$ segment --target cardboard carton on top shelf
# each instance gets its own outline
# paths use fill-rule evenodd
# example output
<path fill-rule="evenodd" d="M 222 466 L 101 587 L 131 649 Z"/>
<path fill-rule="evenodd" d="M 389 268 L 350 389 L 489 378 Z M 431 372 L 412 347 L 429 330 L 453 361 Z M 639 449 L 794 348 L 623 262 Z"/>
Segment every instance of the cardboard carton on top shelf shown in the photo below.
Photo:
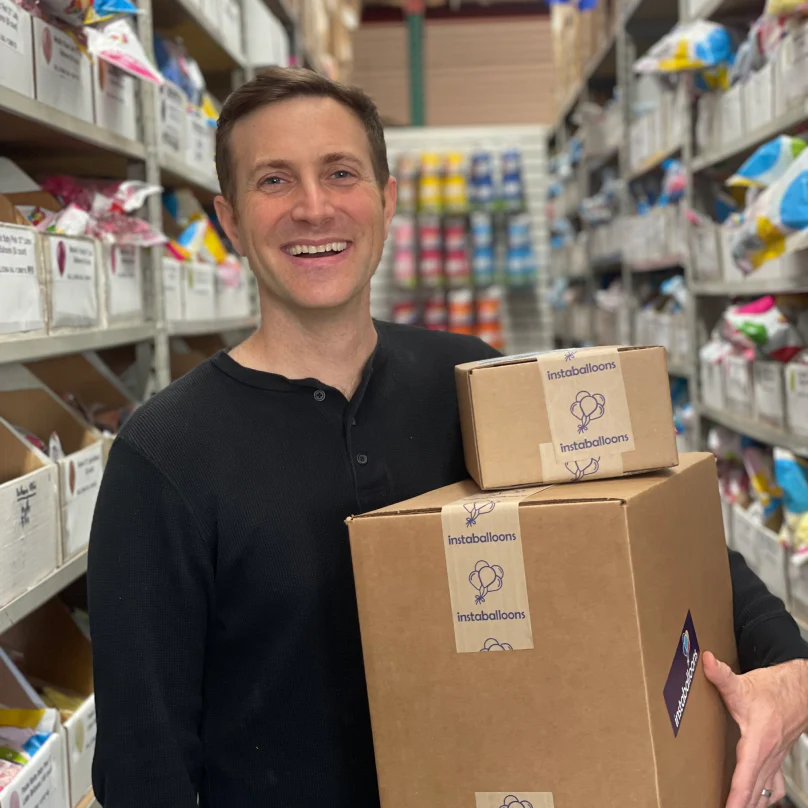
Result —
<path fill-rule="evenodd" d="M 378 773 L 383 808 L 408 808 L 414 805 L 492 808 L 528 801 L 534 806 L 623 805 L 629 793 L 637 805 L 677 808 L 714 808 L 725 803 L 733 767 L 735 734 L 719 695 L 704 677 L 701 656 L 706 649 L 736 665 L 731 592 L 714 457 L 685 454 L 679 468 L 621 479 L 490 494 L 467 481 L 348 521 Z M 582 776 L 582 763 L 598 776 Z"/>
<path fill-rule="evenodd" d="M 60 540 L 58 470 L 55 464 L 29 444 L 8 424 L 0 418 L 0 608 L 22 594 L 56 569 L 59 561 Z"/>
<path fill-rule="evenodd" d="M 34 61 L 32 49 L 32 16 L 11 0 L 0 0 L 0 41 L 4 46 L 3 57 L 0 61 L 0 85 L 15 91 L 29 98 L 34 98 Z"/>
<path fill-rule="evenodd" d="M 0 338 L 6 339 L 13 335 L 18 337 L 44 335 L 46 330 L 45 307 L 45 287 L 40 238 L 28 221 L 5 196 L 0 196 Z"/>
<path fill-rule="evenodd" d="M 0 417 L 13 424 L 31 432 L 46 442 L 54 431 L 59 437 L 66 457 L 58 461 L 61 523 L 61 541 L 60 564 L 64 563 L 87 547 L 94 508 L 103 471 L 103 445 L 100 433 L 85 422 L 70 407 L 42 385 L 32 373 L 20 365 L 5 365 L 0 376 Z"/>
<path fill-rule="evenodd" d="M 93 684 L 92 649 L 89 641 L 74 622 L 67 607 L 57 599 L 53 599 L 21 621 L 0 637 L 0 644 L 32 687 L 51 686 L 85 700 L 79 708 L 69 713 L 62 712 L 62 729 L 67 759 L 70 806 L 76 806 L 92 788 L 91 770 L 96 740 L 96 715 Z M 41 708 L 47 706 L 35 690 L 32 695 Z"/>
<path fill-rule="evenodd" d="M 93 63 L 92 69 L 94 88 L 94 118 L 97 125 L 131 140 L 138 140 L 138 130 L 136 112 L 136 78 L 103 60 L 96 58 Z"/>
<path fill-rule="evenodd" d="M 68 783 L 66 753 L 64 739 L 60 732 L 53 733 L 21 771 L 0 793 L 0 808 L 20 808 L 27 805 L 34 805 L 38 808 L 65 808 L 68 804 Z M 30 687 L 6 653 L 0 650 L 0 703 L 15 709 L 37 709 L 38 705 Z M 37 796 L 36 800 L 31 799 L 31 795 Z"/>
<path fill-rule="evenodd" d="M 511 357 L 457 366 L 456 374 L 467 469 L 481 487 L 489 489 L 607 477 L 672 466 L 678 463 L 665 352 L 662 348 L 620 348 L 614 347 L 571 350 Z"/>
<path fill-rule="evenodd" d="M 90 123 L 94 123 L 92 66 L 90 56 L 79 48 L 76 42 L 69 34 L 41 19 L 33 18 L 33 39 L 35 74 L 35 93 L 38 100 L 61 111 Z"/>

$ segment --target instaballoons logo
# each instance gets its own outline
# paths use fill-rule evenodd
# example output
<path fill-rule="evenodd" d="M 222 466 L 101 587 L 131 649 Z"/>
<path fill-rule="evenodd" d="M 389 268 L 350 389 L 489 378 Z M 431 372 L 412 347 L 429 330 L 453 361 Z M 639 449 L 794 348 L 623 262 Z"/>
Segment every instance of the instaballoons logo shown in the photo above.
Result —
<path fill-rule="evenodd" d="M 596 474 L 599 471 L 600 457 L 571 462 L 565 462 L 565 466 L 572 476 L 573 481 L 579 481 L 585 477 Z"/>
<path fill-rule="evenodd" d="M 496 506 L 496 502 L 488 500 L 489 501 L 476 501 L 465 504 L 464 508 L 469 515 L 466 520 L 466 527 L 475 526 L 480 516 L 488 514 L 494 511 Z"/>
<path fill-rule="evenodd" d="M 591 362 L 587 362 L 582 365 L 571 365 L 555 371 L 547 371 L 546 376 L 548 381 L 556 381 L 564 379 L 579 377 L 617 369 L 617 364 L 613 361 L 601 362 L 603 363 Z M 575 355 L 565 354 L 565 361 L 574 361 Z"/>
<path fill-rule="evenodd" d="M 485 603 L 486 597 L 489 593 L 497 592 L 502 589 L 504 574 L 503 568 L 499 565 L 491 564 L 484 560 L 479 560 L 469 577 L 469 582 L 478 593 L 475 597 L 475 604 L 479 605 Z"/>
<path fill-rule="evenodd" d="M 698 649 L 694 649 L 691 658 L 691 648 L 689 631 L 685 630 L 682 636 L 682 651 L 687 660 L 687 671 L 685 683 L 682 688 L 682 690 L 674 718 L 675 726 L 678 730 L 683 714 L 688 698 L 699 657 L 699 653 Z"/>
<path fill-rule="evenodd" d="M 596 393 L 590 393 L 584 390 L 579 392 L 570 407 L 570 413 L 579 421 L 578 432 L 581 434 L 587 431 L 591 422 L 602 418 L 605 412 L 606 399 L 602 394 Z"/>

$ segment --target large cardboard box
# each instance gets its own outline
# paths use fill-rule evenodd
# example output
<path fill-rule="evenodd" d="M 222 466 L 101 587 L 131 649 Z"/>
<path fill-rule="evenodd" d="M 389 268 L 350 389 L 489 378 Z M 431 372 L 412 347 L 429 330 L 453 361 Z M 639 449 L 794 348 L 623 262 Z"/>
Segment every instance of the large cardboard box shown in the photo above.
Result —
<path fill-rule="evenodd" d="M 516 492 L 484 493 L 469 481 L 348 521 L 382 807 L 497 808 L 530 804 L 535 808 L 653 806 L 669 808 L 716 808 L 726 801 L 736 738 L 720 696 L 704 677 L 701 656 L 706 649 L 736 666 L 731 590 L 714 457 L 685 454 L 678 469 L 627 478 Z"/>
<path fill-rule="evenodd" d="M 96 59 L 93 64 L 94 98 L 94 114 L 96 124 L 131 140 L 138 140 L 136 89 L 136 79 L 131 75 L 101 59 Z"/>
<path fill-rule="evenodd" d="M 0 334 L 5 339 L 13 335 L 26 336 L 44 335 L 46 330 L 45 309 L 45 286 L 40 237 L 32 226 L 26 224 L 4 223 L 4 219 L 12 217 L 11 203 L 0 196 Z M 5 207 L 8 216 L 2 215 Z"/>
<path fill-rule="evenodd" d="M 45 273 L 48 290 L 48 324 L 50 333 L 57 333 L 63 330 L 94 328 L 100 324 L 99 286 L 100 279 L 98 242 L 92 239 L 54 235 L 42 235 Z"/>
<path fill-rule="evenodd" d="M 4 606 L 27 590 L 56 569 L 59 559 L 60 540 L 58 470 L 55 464 L 20 437 L 6 422 L 0 419 L 0 607 Z"/>
<path fill-rule="evenodd" d="M 97 726 L 94 693 L 91 644 L 73 620 L 67 607 L 55 598 L 25 618 L 0 637 L 0 644 L 32 686 L 51 686 L 84 699 L 80 707 L 73 712 L 61 712 L 62 728 L 67 760 L 70 806 L 76 806 L 92 788 L 91 773 L 93 756 L 96 744 Z M 47 706 L 35 690 L 31 698 L 41 707 Z"/>
<path fill-rule="evenodd" d="M 467 469 L 481 487 L 488 489 L 552 482 L 568 482 L 587 478 L 610 477 L 674 465 L 678 462 L 665 351 L 660 348 L 618 348 L 614 347 L 562 351 L 502 358 L 458 366 L 456 374 Z"/>
<path fill-rule="evenodd" d="M 33 18 L 33 38 L 36 98 L 44 103 L 93 124 L 93 90 L 91 57 L 80 49 L 75 39 L 64 31 L 38 18 Z"/>
<path fill-rule="evenodd" d="M 83 420 L 51 391 L 41 386 L 35 376 L 21 366 L 5 366 L 2 379 L 3 388 L 0 392 L 0 417 L 47 440 L 54 431 L 59 437 L 66 457 L 58 461 L 62 536 L 60 563 L 64 563 L 87 547 L 93 513 L 103 470 L 103 446 L 100 434 Z"/>
<path fill-rule="evenodd" d="M 3 55 L 0 59 L 0 85 L 15 91 L 29 98 L 34 98 L 34 66 L 32 50 L 32 16 L 11 0 L 0 0 L 0 51 Z"/>

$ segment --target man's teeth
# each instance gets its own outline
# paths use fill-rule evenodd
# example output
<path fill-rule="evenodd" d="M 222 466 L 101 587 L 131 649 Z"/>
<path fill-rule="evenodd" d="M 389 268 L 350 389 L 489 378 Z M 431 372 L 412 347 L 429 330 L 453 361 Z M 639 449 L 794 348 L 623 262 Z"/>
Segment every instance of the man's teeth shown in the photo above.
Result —
<path fill-rule="evenodd" d="M 329 252 L 341 252 L 348 248 L 348 242 L 335 242 L 317 246 L 311 245 L 294 245 L 287 248 L 287 252 L 291 255 L 295 256 L 303 254 L 313 254 Z"/>

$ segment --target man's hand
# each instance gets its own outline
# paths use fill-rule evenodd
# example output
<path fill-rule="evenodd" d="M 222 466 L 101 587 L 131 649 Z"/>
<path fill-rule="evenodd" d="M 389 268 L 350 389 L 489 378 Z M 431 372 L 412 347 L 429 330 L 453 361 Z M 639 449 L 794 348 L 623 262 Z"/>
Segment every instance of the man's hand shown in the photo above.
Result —
<path fill-rule="evenodd" d="M 785 784 L 781 768 L 784 760 L 793 745 L 808 726 L 808 661 L 798 660 L 770 668 L 757 670 L 741 676 L 737 675 L 725 664 L 717 660 L 713 654 L 706 652 L 703 659 L 706 678 L 717 688 L 733 718 L 740 727 L 741 737 L 737 747 L 737 763 L 726 808 L 764 808 L 785 796 Z M 763 797 L 764 789 L 773 793 L 771 797 Z"/>

